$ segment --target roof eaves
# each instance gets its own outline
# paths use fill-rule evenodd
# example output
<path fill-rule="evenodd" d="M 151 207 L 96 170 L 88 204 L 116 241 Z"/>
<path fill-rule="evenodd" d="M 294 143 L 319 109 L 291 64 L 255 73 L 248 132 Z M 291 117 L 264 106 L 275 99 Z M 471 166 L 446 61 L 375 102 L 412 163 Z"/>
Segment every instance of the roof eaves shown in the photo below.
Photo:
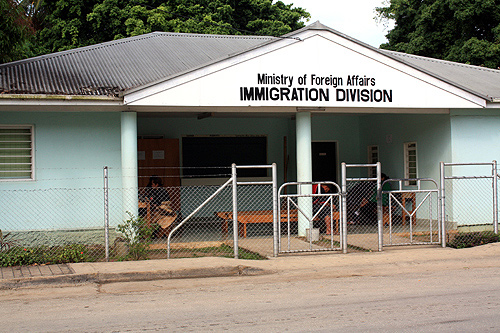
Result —
<path fill-rule="evenodd" d="M 124 99 L 120 97 L 97 95 L 71 95 L 49 94 L 14 94 L 4 93 L 0 95 L 0 99 L 5 100 L 9 99 L 22 100 L 60 100 L 89 101 L 97 101 L 116 102 L 120 102 Z"/>

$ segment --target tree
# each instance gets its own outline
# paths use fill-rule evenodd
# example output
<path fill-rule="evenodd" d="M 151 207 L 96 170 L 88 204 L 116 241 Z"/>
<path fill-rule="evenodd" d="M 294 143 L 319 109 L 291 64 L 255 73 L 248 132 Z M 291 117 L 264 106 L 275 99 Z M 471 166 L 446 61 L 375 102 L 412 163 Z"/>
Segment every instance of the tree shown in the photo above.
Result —
<path fill-rule="evenodd" d="M 26 44 L 32 31 L 29 19 L 26 17 L 24 8 L 19 4 L 11 0 L 0 0 L 0 17 L 2 18 L 0 21 L 0 63 L 21 59 L 25 51 Z"/>
<path fill-rule="evenodd" d="M 106 27 L 105 35 L 107 40 L 142 34 L 154 31 L 165 31 L 210 34 L 252 34 L 278 36 L 305 26 L 302 20 L 311 17 L 303 8 L 295 8 L 280 1 L 274 4 L 269 0 L 169 0 L 155 7 L 156 4 L 146 0 L 131 3 L 115 0 L 104 0 L 93 8 L 87 19 L 93 25 L 94 31 Z"/>
<path fill-rule="evenodd" d="M 31 39 L 29 51 L 25 56 L 32 56 L 61 51 L 156 31 L 182 32 L 208 34 L 250 34 L 279 36 L 304 26 L 303 20 L 311 17 L 303 8 L 295 8 L 280 1 L 275 3 L 271 0 L 135 0 L 131 1 L 115 0 L 42 0 L 36 11 L 24 16 L 31 20 L 37 34 Z"/>
<path fill-rule="evenodd" d="M 500 0 L 390 0 L 386 7 L 380 7 L 376 9 L 380 19 L 394 20 L 396 26 L 386 35 L 388 43 L 382 44 L 381 48 L 413 54 L 495 68 L 500 67 Z"/>

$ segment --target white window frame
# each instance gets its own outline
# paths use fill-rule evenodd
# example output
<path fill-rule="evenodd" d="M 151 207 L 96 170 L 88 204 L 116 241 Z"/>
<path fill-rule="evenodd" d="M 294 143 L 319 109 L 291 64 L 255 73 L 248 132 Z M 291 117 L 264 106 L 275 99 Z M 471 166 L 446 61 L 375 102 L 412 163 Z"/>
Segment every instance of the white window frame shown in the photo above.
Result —
<path fill-rule="evenodd" d="M 368 164 L 376 164 L 379 160 L 379 146 L 377 145 L 371 145 L 367 146 L 367 158 Z M 376 178 L 377 174 L 376 167 L 371 167 L 369 168 L 368 169 L 368 177 L 371 178 Z M 374 159 L 374 154 L 376 154 L 376 156 Z"/>
<path fill-rule="evenodd" d="M 405 142 L 404 145 L 404 178 L 418 178 L 418 157 L 417 142 Z M 413 186 L 417 185 L 415 181 L 406 181 L 405 184 L 407 186 Z M 415 161 L 410 161 L 410 156 L 415 156 Z"/>
<path fill-rule="evenodd" d="M 4 174 L 5 175 L 9 173 L 0 169 L 0 182 L 11 181 L 31 181 L 35 179 L 34 169 L 35 161 L 35 157 L 34 126 L 32 125 L 0 125 L 0 129 L 15 129 L 24 130 L 29 129 L 30 143 L 30 147 L 25 149 L 30 151 L 23 157 L 30 157 L 30 166 L 29 170 L 22 170 L 28 172 L 29 172 L 29 177 L 20 177 L 4 178 Z M 0 156 L 0 164 L 6 165 L 11 164 L 20 164 L 18 163 L 2 162 L 1 157 L 12 157 L 7 154 Z M 7 151 L 12 148 L 5 148 L 0 147 L 0 151 Z M 7 140 L 3 142 L 8 142 Z M 23 149 L 22 147 L 18 149 Z"/>

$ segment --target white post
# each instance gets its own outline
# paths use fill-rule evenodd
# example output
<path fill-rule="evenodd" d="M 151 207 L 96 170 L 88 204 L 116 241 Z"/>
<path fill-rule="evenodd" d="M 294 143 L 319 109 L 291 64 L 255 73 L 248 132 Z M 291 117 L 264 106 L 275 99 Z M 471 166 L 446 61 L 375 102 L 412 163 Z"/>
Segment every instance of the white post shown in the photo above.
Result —
<path fill-rule="evenodd" d="M 122 195 L 124 219 L 128 218 L 127 211 L 131 213 L 134 217 L 138 217 L 138 181 L 137 146 L 137 116 L 136 112 L 121 112 L 121 152 L 122 174 Z"/>
<path fill-rule="evenodd" d="M 440 196 L 439 200 L 440 204 L 440 209 L 441 213 L 440 216 L 441 222 L 440 220 L 441 226 L 441 244 L 443 248 L 446 247 L 446 219 L 445 196 L 445 166 L 444 162 L 440 162 Z"/>
<path fill-rule="evenodd" d="M 105 225 L 104 223 L 105 233 L 105 257 L 106 261 L 109 261 L 109 193 L 108 172 L 108 168 L 106 165 L 103 170 L 104 170 L 104 217 Z"/>
<path fill-rule="evenodd" d="M 237 259 L 239 258 L 239 247 L 238 243 L 239 239 L 239 227 L 238 218 L 237 195 L 237 171 L 236 164 L 232 163 L 232 190 L 233 200 L 232 198 L 233 206 L 233 240 L 234 258 Z"/>
<path fill-rule="evenodd" d="M 376 166 L 377 174 L 377 210 L 378 232 L 378 251 L 382 251 L 383 249 L 383 212 L 382 197 L 381 193 L 382 189 L 381 178 L 381 163 L 377 162 Z"/>
<path fill-rule="evenodd" d="M 281 214 L 282 213 L 278 214 L 279 206 L 278 190 L 277 175 L 277 167 L 276 163 L 273 163 L 272 166 L 273 200 L 273 230 L 274 242 L 273 253 L 274 257 L 278 257 L 280 232 Z"/>
<path fill-rule="evenodd" d="M 498 234 L 498 186 L 497 175 L 498 171 L 497 170 L 497 162 L 495 159 L 492 164 L 493 164 L 492 169 L 493 189 L 493 213 L 494 219 L 493 217 L 494 229 L 494 233 Z"/>
<path fill-rule="evenodd" d="M 348 253 L 347 252 L 347 170 L 346 163 L 342 161 L 341 165 L 342 171 L 341 176 L 342 174 L 342 179 L 341 183 L 342 187 L 341 198 L 342 202 L 341 204 L 342 214 L 341 229 L 342 227 L 341 240 L 342 240 L 341 245 L 344 254 Z"/>
<path fill-rule="evenodd" d="M 297 182 L 312 182 L 312 151 L 311 144 L 312 140 L 311 119 L 311 112 L 297 112 L 296 117 L 297 157 Z M 305 213 L 307 217 L 302 214 L 298 213 L 298 232 L 299 236 L 306 236 L 306 229 L 309 228 L 309 222 L 312 217 L 312 197 L 304 197 L 302 198 L 298 198 L 298 204 L 301 211 Z M 301 186 L 301 194 L 312 194 L 312 188 L 310 184 L 306 186 Z"/>

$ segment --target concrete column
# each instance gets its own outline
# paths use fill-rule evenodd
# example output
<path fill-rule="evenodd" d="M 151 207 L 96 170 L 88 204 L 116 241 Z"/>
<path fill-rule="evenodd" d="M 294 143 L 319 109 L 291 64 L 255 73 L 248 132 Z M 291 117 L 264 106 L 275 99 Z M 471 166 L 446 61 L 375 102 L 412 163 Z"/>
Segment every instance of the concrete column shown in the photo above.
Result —
<path fill-rule="evenodd" d="M 296 116 L 297 160 L 297 182 L 312 182 L 312 149 L 311 145 L 312 137 L 311 112 L 298 112 Z M 298 230 L 299 236 L 306 236 L 306 229 L 309 228 L 309 221 L 312 216 L 312 201 L 310 197 L 306 198 L 299 198 L 298 203 L 300 210 L 305 213 L 307 217 L 302 214 L 298 213 Z M 301 187 L 301 194 L 312 194 L 312 187 L 308 185 Z"/>
<path fill-rule="evenodd" d="M 122 176 L 122 197 L 124 218 L 128 219 L 129 215 L 125 212 L 129 212 L 138 218 L 138 175 L 137 152 L 137 116 L 136 112 L 121 112 L 121 154 Z"/>

